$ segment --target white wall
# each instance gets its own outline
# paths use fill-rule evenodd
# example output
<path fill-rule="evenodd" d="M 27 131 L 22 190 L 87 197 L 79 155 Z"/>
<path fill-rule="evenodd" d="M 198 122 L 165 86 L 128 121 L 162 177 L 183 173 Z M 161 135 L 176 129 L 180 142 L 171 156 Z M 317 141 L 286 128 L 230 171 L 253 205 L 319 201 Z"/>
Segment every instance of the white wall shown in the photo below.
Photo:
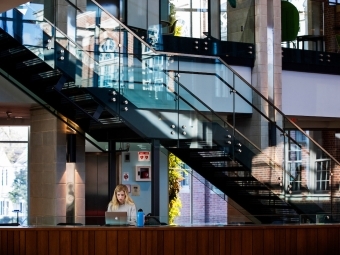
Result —
<path fill-rule="evenodd" d="M 328 117 L 340 117 L 340 75 L 333 75 L 310 73 L 287 71 L 282 71 L 282 107 L 283 113 L 287 115 L 321 117 L 319 116 Z"/>

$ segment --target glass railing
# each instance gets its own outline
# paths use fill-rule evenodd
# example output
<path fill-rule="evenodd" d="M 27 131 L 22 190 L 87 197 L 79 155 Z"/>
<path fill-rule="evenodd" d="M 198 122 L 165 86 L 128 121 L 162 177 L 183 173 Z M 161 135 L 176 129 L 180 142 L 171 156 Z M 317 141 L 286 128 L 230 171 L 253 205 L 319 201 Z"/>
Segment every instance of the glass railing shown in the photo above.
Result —
<path fill-rule="evenodd" d="M 335 214 L 319 213 L 321 214 L 302 214 L 298 216 L 294 215 L 284 215 L 284 217 L 289 218 L 295 217 L 296 221 L 287 223 L 284 219 L 280 220 L 277 220 L 277 215 L 237 215 L 215 214 L 209 217 L 194 216 L 190 217 L 182 217 L 180 222 L 172 224 L 167 223 L 168 216 L 144 216 L 144 227 L 152 227 L 193 226 L 216 226 L 267 225 L 292 225 L 297 224 L 301 225 L 312 224 L 340 224 L 339 215 Z M 10 220 L 2 221 L 0 217 L 0 227 L 37 227 L 41 226 L 68 227 L 130 227 L 137 227 L 136 225 L 127 223 L 123 221 L 115 223 L 110 223 L 106 222 L 105 216 L 77 216 L 71 222 L 65 217 L 46 216 L 26 217 L 20 217 L 18 222 L 15 216 Z M 263 219 L 265 224 L 261 223 L 258 219 Z M 12 217 L 10 216 L 4 216 L 7 219 Z"/>
<path fill-rule="evenodd" d="M 33 16 L 39 8 L 26 18 L 13 16 L 10 11 L 1 17 L 1 27 L 14 37 L 21 39 L 24 45 L 38 56 L 71 77 L 77 86 L 88 89 L 91 94 L 111 111 L 116 113 L 143 136 L 156 139 L 176 141 L 175 146 L 186 148 L 198 148 L 218 146 L 229 148 L 226 152 L 233 159 L 248 167 L 254 177 L 282 198 L 294 203 L 294 196 L 322 192 L 329 195 L 333 184 L 332 173 L 339 163 L 318 144 L 290 120 L 255 89 L 218 58 L 205 58 L 193 56 L 179 56 L 172 54 L 159 54 L 137 37 L 135 32 L 121 23 L 104 10 L 97 6 L 92 6 L 89 11 L 73 10 L 75 14 L 72 36 L 76 39 L 72 40 L 40 16 Z M 283 127 L 286 122 L 292 125 L 297 131 L 288 135 Z M 33 25 L 18 29 L 13 22 L 26 23 Z M 34 36 L 28 40 L 24 35 L 31 29 Z M 27 8 L 35 5 L 31 3 Z"/>

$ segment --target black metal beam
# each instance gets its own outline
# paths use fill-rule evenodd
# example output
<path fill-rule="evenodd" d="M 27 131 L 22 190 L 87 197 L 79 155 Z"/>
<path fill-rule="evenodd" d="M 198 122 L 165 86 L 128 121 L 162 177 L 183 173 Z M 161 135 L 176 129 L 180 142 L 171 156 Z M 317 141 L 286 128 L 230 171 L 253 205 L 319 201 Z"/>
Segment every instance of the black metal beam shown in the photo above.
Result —
<path fill-rule="evenodd" d="M 153 140 L 151 146 L 151 210 L 152 214 L 156 216 L 160 216 L 160 195 L 159 197 L 160 191 L 160 141 L 158 140 Z"/>
<path fill-rule="evenodd" d="M 109 144 L 108 170 L 108 201 L 110 201 L 113 194 L 115 188 L 117 184 L 117 177 L 116 156 L 116 142 L 112 140 L 109 140 L 108 146 Z"/>

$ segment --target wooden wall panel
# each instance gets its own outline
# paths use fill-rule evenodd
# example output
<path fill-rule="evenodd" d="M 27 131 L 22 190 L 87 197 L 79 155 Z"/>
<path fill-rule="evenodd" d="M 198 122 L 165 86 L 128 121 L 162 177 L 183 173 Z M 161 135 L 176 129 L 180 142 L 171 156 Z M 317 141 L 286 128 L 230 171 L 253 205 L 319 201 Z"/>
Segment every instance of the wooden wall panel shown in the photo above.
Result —
<path fill-rule="evenodd" d="M 37 247 L 37 231 L 31 230 L 27 231 L 26 232 L 26 241 L 25 239 L 26 245 L 25 247 L 26 251 L 26 255 L 34 255 L 38 254 Z"/>
<path fill-rule="evenodd" d="M 49 254 L 49 235 L 47 229 L 46 231 L 42 230 L 42 231 L 37 232 L 37 249 L 38 253 L 36 254 Z"/>
<path fill-rule="evenodd" d="M 224 249 L 225 253 L 224 254 L 228 255 L 232 255 L 231 250 L 231 239 L 232 231 L 230 230 L 225 230 L 224 237 L 225 237 L 224 242 L 224 246 L 220 247 L 223 249 Z M 220 250 L 221 255 L 222 254 Z M 221 241 L 220 243 L 222 243 Z"/>
<path fill-rule="evenodd" d="M 339 229 L 337 229 L 331 228 L 333 229 L 329 229 L 327 235 L 327 248 L 328 254 L 337 254 L 339 250 Z"/>
<path fill-rule="evenodd" d="M 204 255 L 209 254 L 209 231 L 207 230 L 197 231 L 197 240 L 196 238 L 197 246 L 197 255 Z"/>
<path fill-rule="evenodd" d="M 78 246 L 79 248 L 78 241 L 78 233 L 79 235 L 80 231 L 72 231 L 71 234 L 71 244 L 72 242 L 71 249 L 71 254 L 79 255 L 78 254 Z"/>
<path fill-rule="evenodd" d="M 252 236 L 253 234 L 251 229 L 246 229 L 242 230 L 242 255 L 252 255 L 252 244 L 253 246 L 252 240 Z"/>
<path fill-rule="evenodd" d="M 14 246 L 14 236 L 13 238 L 14 232 L 12 231 L 8 231 L 7 234 L 7 249 L 9 254 L 13 254 Z"/>
<path fill-rule="evenodd" d="M 85 255 L 95 255 L 95 232 L 97 231 L 92 230 L 90 231 L 88 231 L 87 238 L 88 250 L 86 251 L 85 249 Z"/>
<path fill-rule="evenodd" d="M 175 233 L 172 229 L 171 231 L 165 231 L 163 232 L 164 244 L 164 250 L 162 254 L 167 255 L 173 255 L 175 254 L 175 250 L 177 247 L 175 249 L 176 244 L 175 243 Z"/>
<path fill-rule="evenodd" d="M 289 241 L 289 245 L 287 247 L 288 249 L 287 254 L 294 255 L 298 255 L 297 250 L 297 229 L 295 228 L 288 228 L 286 233 L 286 237 Z"/>
<path fill-rule="evenodd" d="M 174 251 L 174 255 L 183 255 L 185 251 L 187 243 L 185 238 L 186 236 L 186 232 L 182 230 L 180 231 L 175 231 L 174 238 L 174 242 L 176 247 Z"/>
<path fill-rule="evenodd" d="M 276 255 L 287 255 L 286 250 L 286 234 L 285 229 L 275 229 L 275 238 L 274 251 Z"/>
<path fill-rule="evenodd" d="M 129 247 L 129 255 L 140 255 L 141 241 L 141 231 L 137 230 L 135 231 L 129 231 L 129 237 L 128 241 Z"/>
<path fill-rule="evenodd" d="M 141 233 L 140 236 L 141 243 L 140 250 L 140 255 L 147 255 L 147 231 L 143 230 L 139 233 Z"/>
<path fill-rule="evenodd" d="M 112 231 L 107 231 L 106 241 L 107 249 L 107 254 L 114 255 L 118 255 L 117 247 L 118 237 L 118 231 L 114 230 Z"/>
<path fill-rule="evenodd" d="M 95 254 L 98 255 L 106 255 L 107 253 L 107 239 L 106 234 L 107 236 L 107 231 L 103 231 L 105 230 L 101 231 L 95 231 L 94 236 L 95 240 L 94 241 Z"/>
<path fill-rule="evenodd" d="M 59 255 L 88 255 L 92 254 L 99 255 L 170 255 L 211 255 L 238 255 L 291 254 L 305 255 L 328 254 L 340 254 L 340 224 L 338 225 L 283 226 L 221 227 L 165 227 L 129 228 L 82 227 L 20 228 L 0 228 L 0 255 L 54 254 Z"/>
<path fill-rule="evenodd" d="M 328 254 L 327 243 L 327 234 L 328 230 L 325 228 L 320 228 L 319 227 L 317 236 L 318 242 L 318 254 Z M 326 253 L 323 253 L 324 252 Z"/>
<path fill-rule="evenodd" d="M 197 237 L 197 231 L 193 230 L 188 230 L 184 232 L 186 232 L 185 239 L 187 241 L 187 245 L 184 253 L 182 254 L 197 254 L 197 241 L 196 243 Z"/>
<path fill-rule="evenodd" d="M 117 231 L 117 251 L 119 255 L 129 255 L 129 232 L 127 230 L 123 230 L 123 228 L 121 231 Z"/>
<path fill-rule="evenodd" d="M 233 232 L 232 230 L 231 239 L 230 245 L 231 249 L 231 254 L 241 254 L 242 250 L 242 234 L 241 230 L 235 229 Z"/>
<path fill-rule="evenodd" d="M 9 254 L 8 253 L 7 245 L 8 247 L 7 240 L 7 235 L 8 231 L 6 229 L 5 231 L 1 231 L 0 236 L 0 246 L 2 251 L 1 252 L 5 254 Z"/>
<path fill-rule="evenodd" d="M 258 255 L 263 254 L 264 246 L 264 233 L 262 229 L 256 229 L 252 231 L 253 236 L 252 237 L 252 244 L 253 242 L 252 253 L 254 255 Z"/>
<path fill-rule="evenodd" d="M 14 234 L 13 237 L 15 241 L 13 245 L 14 245 L 13 254 L 19 255 L 20 253 L 20 231 L 13 231 Z M 1 236 L 1 232 L 0 234 Z"/>
<path fill-rule="evenodd" d="M 221 231 L 217 229 L 217 230 L 210 231 L 209 236 L 211 236 L 212 240 L 213 241 L 209 240 L 209 243 L 212 244 L 212 248 L 210 248 L 211 254 L 214 254 L 219 255 L 220 253 L 220 245 L 221 247 L 220 241 L 220 237 L 219 239 L 220 233 Z"/>
<path fill-rule="evenodd" d="M 306 248 L 307 240 L 306 241 L 307 233 L 307 229 L 303 228 L 301 229 L 297 229 L 297 253 L 300 255 L 307 255 L 307 246 Z"/>
<path fill-rule="evenodd" d="M 20 255 L 25 255 L 26 253 L 25 247 L 26 245 L 26 234 L 24 230 L 20 231 L 20 240 L 19 238 L 20 245 L 19 243 L 20 249 Z"/>
<path fill-rule="evenodd" d="M 157 232 L 147 231 L 146 236 L 146 254 L 149 255 L 157 255 Z"/>
<path fill-rule="evenodd" d="M 156 239 L 157 241 L 157 255 L 162 254 L 163 254 L 164 250 L 164 233 L 163 231 L 159 231 L 158 230 Z"/>
<path fill-rule="evenodd" d="M 49 246 L 49 255 L 59 255 L 59 246 L 60 242 L 59 237 L 59 231 L 55 230 L 56 231 L 52 230 L 53 231 L 49 231 L 49 236 L 48 240 Z"/>
<path fill-rule="evenodd" d="M 230 240 L 227 240 L 226 235 L 227 230 L 219 230 L 219 242 L 220 246 L 219 247 L 219 251 L 218 255 L 229 255 L 230 253 L 230 243 L 229 245 Z"/>
<path fill-rule="evenodd" d="M 74 236 L 75 242 L 76 244 L 74 246 L 76 250 L 76 253 L 73 254 L 78 255 L 83 255 L 85 254 L 84 249 L 85 251 L 84 236 L 84 231 L 75 231 L 76 233 L 75 238 Z"/>
<path fill-rule="evenodd" d="M 318 245 L 317 233 L 317 229 L 308 229 L 307 234 L 306 232 L 307 244 L 307 248 L 306 246 L 307 254 L 310 255 L 318 255 L 317 249 Z"/>
<path fill-rule="evenodd" d="M 264 229 L 264 245 L 263 254 L 266 255 L 273 255 L 275 251 L 275 229 L 269 228 L 271 229 Z"/>
<path fill-rule="evenodd" d="M 71 248 L 72 244 L 71 239 L 71 232 L 69 231 L 60 231 L 60 247 L 59 254 L 62 255 L 71 255 Z"/>

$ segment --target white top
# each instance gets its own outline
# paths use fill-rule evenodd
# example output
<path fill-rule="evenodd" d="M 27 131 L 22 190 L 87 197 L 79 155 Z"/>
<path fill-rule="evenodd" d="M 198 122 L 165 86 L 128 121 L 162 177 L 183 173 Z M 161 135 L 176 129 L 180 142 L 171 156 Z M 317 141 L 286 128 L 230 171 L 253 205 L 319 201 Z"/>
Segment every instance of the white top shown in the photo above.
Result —
<path fill-rule="evenodd" d="M 127 220 L 129 224 L 136 224 L 136 208 L 135 204 L 127 204 L 119 205 L 118 209 L 114 210 L 112 207 L 112 202 L 110 202 L 107 209 L 108 212 L 114 212 L 112 211 L 121 212 L 127 212 Z"/>

